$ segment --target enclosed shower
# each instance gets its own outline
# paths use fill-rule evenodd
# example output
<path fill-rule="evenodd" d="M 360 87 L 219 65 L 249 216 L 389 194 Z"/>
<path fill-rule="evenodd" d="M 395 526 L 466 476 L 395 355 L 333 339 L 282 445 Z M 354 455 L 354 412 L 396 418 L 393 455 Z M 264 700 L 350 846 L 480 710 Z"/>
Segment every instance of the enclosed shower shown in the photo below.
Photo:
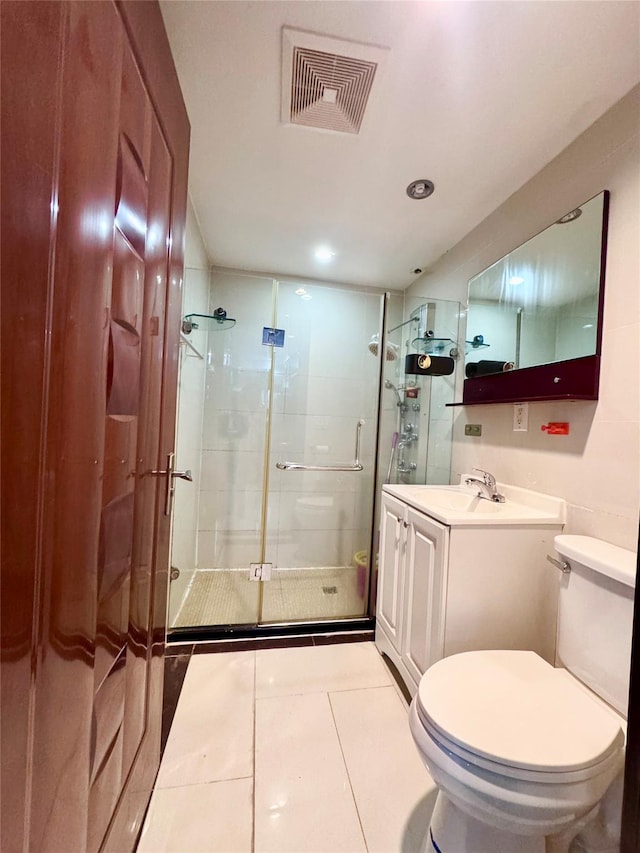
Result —
<path fill-rule="evenodd" d="M 374 492 L 381 360 L 368 349 L 373 329 L 381 338 L 384 313 L 384 293 L 329 285 L 274 280 L 247 274 L 212 272 L 209 282 L 205 271 L 188 270 L 181 353 L 177 447 L 180 466 L 192 469 L 193 483 L 177 482 L 173 538 L 169 628 L 177 633 L 202 627 L 272 625 L 362 618 L 367 614 L 371 576 Z"/>

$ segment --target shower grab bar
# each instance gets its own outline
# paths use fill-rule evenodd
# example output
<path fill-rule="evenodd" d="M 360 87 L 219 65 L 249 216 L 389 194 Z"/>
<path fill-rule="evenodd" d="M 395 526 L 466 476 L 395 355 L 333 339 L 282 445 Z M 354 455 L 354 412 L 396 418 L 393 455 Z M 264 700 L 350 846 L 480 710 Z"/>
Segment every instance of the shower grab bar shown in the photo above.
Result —
<path fill-rule="evenodd" d="M 291 462 L 277 462 L 275 467 L 281 470 L 327 471 L 334 472 L 357 472 L 363 470 L 363 466 L 359 461 L 361 430 L 365 420 L 358 420 L 356 430 L 355 457 L 353 463 L 346 465 L 333 465 L 317 466 Z"/>

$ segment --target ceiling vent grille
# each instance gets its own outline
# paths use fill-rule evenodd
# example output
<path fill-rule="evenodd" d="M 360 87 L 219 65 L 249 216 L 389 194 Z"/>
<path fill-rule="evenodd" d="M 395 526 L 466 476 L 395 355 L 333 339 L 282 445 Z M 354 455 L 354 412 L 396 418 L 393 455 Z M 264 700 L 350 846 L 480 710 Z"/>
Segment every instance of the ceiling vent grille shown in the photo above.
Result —
<path fill-rule="evenodd" d="M 336 132 L 355 134 L 359 133 L 370 96 L 386 49 L 337 40 L 283 27 L 283 71 L 282 122 Z"/>

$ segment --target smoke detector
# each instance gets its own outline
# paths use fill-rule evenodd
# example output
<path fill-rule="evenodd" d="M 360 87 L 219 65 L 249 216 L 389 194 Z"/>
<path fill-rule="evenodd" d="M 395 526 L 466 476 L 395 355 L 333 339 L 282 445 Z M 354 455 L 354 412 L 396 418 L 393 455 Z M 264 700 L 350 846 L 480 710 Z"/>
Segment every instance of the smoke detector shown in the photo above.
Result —
<path fill-rule="evenodd" d="M 372 90 L 378 87 L 383 64 L 389 49 L 324 36 L 283 26 L 282 33 L 282 60 L 283 64 L 282 83 L 281 119 L 284 124 L 294 124 L 329 131 L 354 134 L 359 134 L 366 107 L 370 103 Z"/>

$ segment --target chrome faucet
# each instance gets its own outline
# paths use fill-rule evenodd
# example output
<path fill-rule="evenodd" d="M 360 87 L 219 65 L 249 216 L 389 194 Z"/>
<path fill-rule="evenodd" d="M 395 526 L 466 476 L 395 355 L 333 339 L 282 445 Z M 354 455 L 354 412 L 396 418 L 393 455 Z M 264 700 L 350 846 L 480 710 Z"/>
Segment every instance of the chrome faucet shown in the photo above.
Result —
<path fill-rule="evenodd" d="M 483 475 L 481 479 L 474 477 L 469 477 L 464 480 L 467 485 L 478 485 L 479 489 L 477 496 L 483 498 L 499 503 L 505 503 L 505 496 L 497 492 L 496 482 L 495 478 L 492 474 L 481 469 L 474 468 L 473 470 Z"/>

